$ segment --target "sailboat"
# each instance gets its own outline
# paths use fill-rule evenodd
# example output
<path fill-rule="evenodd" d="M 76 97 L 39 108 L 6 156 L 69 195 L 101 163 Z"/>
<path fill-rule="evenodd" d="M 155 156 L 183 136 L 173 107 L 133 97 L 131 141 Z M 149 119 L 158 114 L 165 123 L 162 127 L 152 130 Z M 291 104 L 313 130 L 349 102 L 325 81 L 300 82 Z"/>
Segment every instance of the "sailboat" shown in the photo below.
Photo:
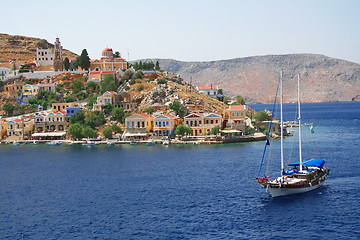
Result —
<path fill-rule="evenodd" d="M 324 168 L 325 160 L 321 159 L 313 159 L 302 161 L 301 138 L 301 126 L 300 103 L 300 74 L 298 74 L 298 100 L 299 142 L 299 161 L 295 162 L 289 164 L 290 169 L 284 171 L 283 137 L 284 133 L 283 124 L 283 104 L 282 71 L 281 71 L 274 104 L 275 108 L 277 93 L 280 85 L 280 89 L 281 135 L 281 176 L 271 180 L 268 176 L 263 177 L 259 177 L 267 146 L 270 145 L 269 140 L 269 134 L 274 113 L 272 113 L 271 120 L 269 127 L 267 138 L 263 154 L 259 171 L 259 175 L 257 178 L 257 183 L 268 190 L 269 190 L 272 197 L 277 197 L 308 192 L 318 188 L 323 184 L 331 170 Z"/>

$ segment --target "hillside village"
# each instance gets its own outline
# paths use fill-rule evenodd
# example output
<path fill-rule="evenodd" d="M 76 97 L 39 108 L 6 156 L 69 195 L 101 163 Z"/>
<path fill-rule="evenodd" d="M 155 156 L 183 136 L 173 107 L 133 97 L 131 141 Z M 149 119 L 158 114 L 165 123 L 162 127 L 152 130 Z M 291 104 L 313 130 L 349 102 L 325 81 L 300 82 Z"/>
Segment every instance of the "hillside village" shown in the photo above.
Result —
<path fill-rule="evenodd" d="M 131 64 L 110 48 L 104 48 L 100 59 L 89 59 L 85 48 L 80 56 L 71 58 L 62 56 L 62 46 L 58 37 L 53 46 L 43 49 L 37 48 L 33 63 L 19 63 L 13 60 L 2 62 L 0 71 L 2 75 L 0 99 L 1 107 L 1 140 L 6 142 L 67 140 L 72 141 L 84 139 L 131 142 L 137 141 L 160 140 L 174 141 L 223 142 L 230 139 L 246 140 L 263 139 L 263 133 L 269 116 L 263 112 L 256 113 L 245 105 L 244 101 L 240 96 L 235 102 L 223 97 L 222 90 L 216 86 L 193 86 L 187 83 L 179 76 L 162 70 L 158 63 L 148 62 Z M 273 128 L 273 134 L 277 134 L 278 128 Z"/>

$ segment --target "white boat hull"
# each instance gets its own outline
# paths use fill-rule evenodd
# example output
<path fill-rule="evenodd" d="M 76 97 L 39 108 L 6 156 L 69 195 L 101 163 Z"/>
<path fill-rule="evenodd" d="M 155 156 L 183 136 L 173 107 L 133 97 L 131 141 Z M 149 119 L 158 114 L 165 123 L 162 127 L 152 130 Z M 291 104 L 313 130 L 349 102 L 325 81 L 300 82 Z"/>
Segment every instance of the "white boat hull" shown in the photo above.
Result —
<path fill-rule="evenodd" d="M 279 197 L 289 195 L 298 194 L 308 192 L 316 189 L 320 187 L 323 183 L 324 182 L 322 182 L 318 184 L 310 187 L 292 188 L 269 188 L 270 193 L 272 197 Z"/>

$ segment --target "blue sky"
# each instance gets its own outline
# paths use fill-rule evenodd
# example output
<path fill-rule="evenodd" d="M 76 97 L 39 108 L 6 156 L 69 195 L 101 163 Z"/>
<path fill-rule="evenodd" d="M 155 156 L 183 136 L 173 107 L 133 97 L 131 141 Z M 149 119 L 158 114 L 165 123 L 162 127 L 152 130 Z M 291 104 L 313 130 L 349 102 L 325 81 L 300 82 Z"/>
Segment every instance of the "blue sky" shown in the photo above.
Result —
<path fill-rule="evenodd" d="M 120 52 L 126 59 L 134 60 L 144 58 L 168 58 L 186 61 L 208 61 L 260 55 L 299 53 L 316 53 L 360 63 L 360 1 L 356 0 L 301 0 L 284 1 L 276 0 L 251 0 L 247 1 L 217 0 L 163 0 L 149 1 L 137 0 L 67 1 L 28 1 L 18 0 L 12 4 L 8 1 L 0 0 L 0 5 L 7 6 L 7 10 L 1 13 L 1 33 L 14 34 L 43 38 L 53 43 L 58 35 L 64 48 L 80 54 L 82 49 L 86 48 L 91 58 L 99 58 L 103 48 L 108 47 Z"/>

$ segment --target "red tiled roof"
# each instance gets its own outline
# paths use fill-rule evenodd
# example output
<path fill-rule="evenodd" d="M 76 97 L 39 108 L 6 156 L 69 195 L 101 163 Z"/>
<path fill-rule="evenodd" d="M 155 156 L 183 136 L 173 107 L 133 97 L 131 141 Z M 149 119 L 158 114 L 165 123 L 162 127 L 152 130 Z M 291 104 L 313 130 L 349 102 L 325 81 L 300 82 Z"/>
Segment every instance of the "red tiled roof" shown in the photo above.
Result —
<path fill-rule="evenodd" d="M 229 108 L 231 110 L 244 110 L 245 109 L 245 105 L 230 105 Z"/>
<path fill-rule="evenodd" d="M 113 50 L 109 48 L 105 48 L 102 52 L 112 51 Z"/>
<path fill-rule="evenodd" d="M 205 87 L 198 87 L 199 90 L 205 90 L 214 89 L 218 89 L 218 86 L 207 86 Z"/>
<path fill-rule="evenodd" d="M 99 74 L 102 73 L 98 71 L 96 72 L 90 72 L 89 75 Z"/>
<path fill-rule="evenodd" d="M 151 117 L 151 116 L 145 113 L 136 113 L 136 114 L 147 118 Z"/>
<path fill-rule="evenodd" d="M 55 85 L 55 83 L 40 83 L 37 85 Z"/>
<path fill-rule="evenodd" d="M 171 118 L 178 118 L 176 116 L 169 114 L 164 114 L 164 116 Z"/>
<path fill-rule="evenodd" d="M 102 74 L 107 73 L 116 73 L 116 71 L 103 71 L 101 72 Z"/>

